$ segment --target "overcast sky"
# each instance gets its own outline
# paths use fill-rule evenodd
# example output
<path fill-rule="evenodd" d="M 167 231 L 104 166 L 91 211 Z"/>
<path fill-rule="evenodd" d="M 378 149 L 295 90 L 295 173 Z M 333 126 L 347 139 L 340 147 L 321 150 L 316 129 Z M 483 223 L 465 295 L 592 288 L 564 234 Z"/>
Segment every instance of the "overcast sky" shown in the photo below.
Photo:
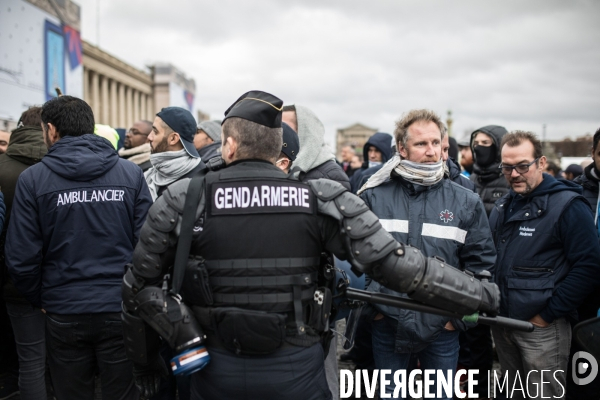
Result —
<path fill-rule="evenodd" d="M 221 119 L 224 110 L 244 92 L 255 89 L 265 90 L 283 99 L 286 104 L 297 103 L 311 108 L 325 124 L 328 140 L 332 144 L 336 129 L 358 122 L 391 134 L 395 121 L 405 112 L 414 108 L 430 108 L 445 117 L 447 110 L 453 110 L 454 136 L 460 139 L 467 132 L 488 124 L 500 124 L 510 130 L 523 129 L 542 134 L 542 125 L 547 123 L 547 138 L 576 137 L 600 128 L 600 1 L 487 1 L 247 0 L 192 1 L 176 0 L 74 0 L 82 5 L 82 35 L 85 40 L 139 68 L 158 61 L 170 62 L 196 81 L 196 106 L 216 119 Z M 99 8 L 99 39 L 96 22 Z"/>

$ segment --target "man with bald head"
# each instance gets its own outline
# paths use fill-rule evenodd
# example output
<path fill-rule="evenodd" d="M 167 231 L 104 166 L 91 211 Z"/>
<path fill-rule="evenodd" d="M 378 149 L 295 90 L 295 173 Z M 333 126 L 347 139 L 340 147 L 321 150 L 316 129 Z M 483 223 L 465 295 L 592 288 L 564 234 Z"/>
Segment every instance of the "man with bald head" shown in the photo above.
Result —
<path fill-rule="evenodd" d="M 141 120 L 134 123 L 131 128 L 127 131 L 124 142 L 124 147 L 118 151 L 120 157 L 133 162 L 137 165 L 144 171 L 148 170 L 152 166 L 150 159 L 151 148 L 148 142 L 148 137 L 152 130 L 152 122 L 145 120 Z"/>

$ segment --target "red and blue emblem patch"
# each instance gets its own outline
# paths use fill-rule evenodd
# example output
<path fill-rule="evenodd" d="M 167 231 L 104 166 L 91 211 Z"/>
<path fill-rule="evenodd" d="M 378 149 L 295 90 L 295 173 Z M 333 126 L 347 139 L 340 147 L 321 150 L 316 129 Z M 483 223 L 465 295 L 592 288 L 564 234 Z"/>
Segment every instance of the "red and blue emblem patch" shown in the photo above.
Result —
<path fill-rule="evenodd" d="M 446 209 L 438 214 L 440 215 L 440 219 L 447 223 L 453 220 L 454 218 L 454 216 L 452 212 Z"/>

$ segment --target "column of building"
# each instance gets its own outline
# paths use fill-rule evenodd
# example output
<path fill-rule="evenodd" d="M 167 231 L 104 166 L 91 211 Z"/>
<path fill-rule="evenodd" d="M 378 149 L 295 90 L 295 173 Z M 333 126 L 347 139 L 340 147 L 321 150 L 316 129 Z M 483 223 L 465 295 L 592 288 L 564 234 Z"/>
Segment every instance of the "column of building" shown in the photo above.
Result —
<path fill-rule="evenodd" d="M 152 120 L 154 115 L 151 93 L 146 93 L 139 90 L 88 68 L 84 68 L 84 98 L 92 108 L 97 123 L 107 124 L 114 127 L 120 127 L 127 128 L 136 121 L 142 119 L 148 119 Z"/>

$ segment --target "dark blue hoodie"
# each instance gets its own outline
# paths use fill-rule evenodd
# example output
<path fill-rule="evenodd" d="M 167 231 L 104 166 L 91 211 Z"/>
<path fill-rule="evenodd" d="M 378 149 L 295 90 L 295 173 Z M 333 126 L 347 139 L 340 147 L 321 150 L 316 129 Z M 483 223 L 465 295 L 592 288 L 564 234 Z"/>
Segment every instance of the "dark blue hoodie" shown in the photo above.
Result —
<path fill-rule="evenodd" d="M 545 173 L 543 181 L 526 197 L 511 191 L 497 202 L 490 216 L 490 225 L 497 250 L 495 280 L 501 291 L 501 315 L 528 321 L 538 313 L 546 322 L 569 315 L 574 317 L 575 310 L 592 291 L 597 289 L 600 282 L 600 245 L 598 241 L 592 212 L 586 200 L 581 195 L 581 187 L 571 181 L 557 180 Z"/>
<path fill-rule="evenodd" d="M 6 261 L 9 272 L 18 290 L 35 306 L 57 314 L 70 314 L 116 312 L 121 310 L 121 283 L 125 265 L 130 262 L 141 229 L 152 201 L 141 169 L 134 163 L 121 159 L 107 140 L 91 133 L 78 137 L 66 136 L 53 145 L 41 162 L 25 170 L 18 179 L 6 246 Z"/>
<path fill-rule="evenodd" d="M 365 144 L 363 148 L 363 153 L 364 161 L 362 167 L 353 174 L 350 180 L 351 190 L 354 193 L 367 181 L 363 179 L 363 175 L 368 174 L 369 177 L 382 167 L 381 166 L 393 157 L 392 142 L 393 137 L 389 134 L 381 132 L 378 132 L 371 136 Z M 382 156 L 382 164 L 380 165 L 369 168 L 368 151 L 370 146 L 373 146 L 381 152 Z"/>

